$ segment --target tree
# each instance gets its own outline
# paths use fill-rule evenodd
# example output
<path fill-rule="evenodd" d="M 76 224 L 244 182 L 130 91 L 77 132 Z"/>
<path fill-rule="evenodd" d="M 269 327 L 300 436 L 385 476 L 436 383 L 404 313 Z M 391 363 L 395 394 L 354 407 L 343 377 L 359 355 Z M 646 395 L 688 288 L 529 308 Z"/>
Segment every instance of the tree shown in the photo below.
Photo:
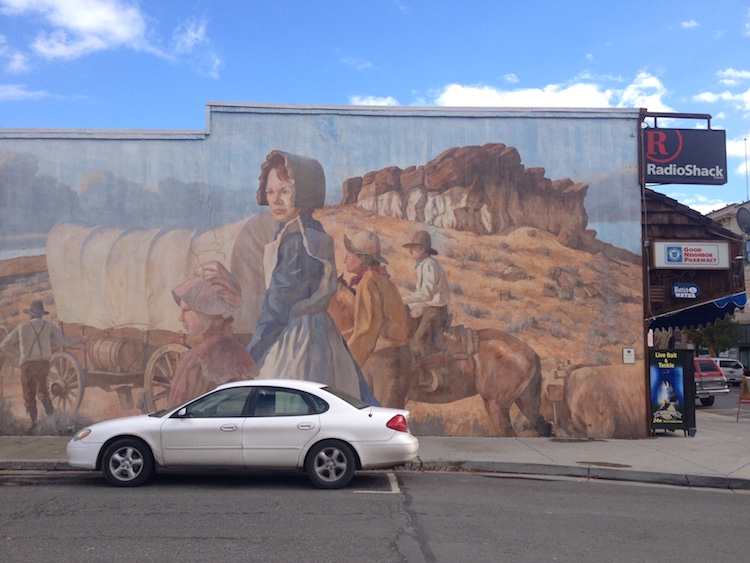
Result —
<path fill-rule="evenodd" d="M 717 357 L 719 353 L 736 346 L 740 336 L 740 323 L 730 318 L 726 319 L 717 319 L 713 324 L 709 323 L 705 327 L 691 328 L 686 331 L 687 336 L 697 347 L 702 346 L 708 348 L 711 357 Z"/>

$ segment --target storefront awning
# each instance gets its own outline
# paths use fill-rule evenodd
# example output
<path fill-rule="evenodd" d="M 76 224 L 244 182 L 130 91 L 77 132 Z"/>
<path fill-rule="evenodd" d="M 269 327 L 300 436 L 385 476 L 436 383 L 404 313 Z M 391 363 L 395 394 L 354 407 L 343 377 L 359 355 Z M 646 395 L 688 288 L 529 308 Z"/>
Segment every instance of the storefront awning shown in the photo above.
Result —
<path fill-rule="evenodd" d="M 737 308 L 743 308 L 747 302 L 746 292 L 741 292 L 733 295 L 694 305 L 675 311 L 668 312 L 654 317 L 646 318 L 648 329 L 662 329 L 690 327 L 696 328 L 716 321 L 734 313 Z"/>

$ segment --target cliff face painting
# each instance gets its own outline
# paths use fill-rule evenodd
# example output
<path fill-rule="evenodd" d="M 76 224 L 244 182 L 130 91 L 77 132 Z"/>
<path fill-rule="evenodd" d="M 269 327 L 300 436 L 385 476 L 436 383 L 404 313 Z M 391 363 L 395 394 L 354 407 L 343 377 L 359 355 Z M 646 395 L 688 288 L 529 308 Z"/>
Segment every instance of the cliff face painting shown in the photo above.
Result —
<path fill-rule="evenodd" d="M 90 421 L 166 408 L 228 380 L 244 377 L 303 378 L 328 382 L 368 402 L 409 409 L 414 434 L 476 436 L 644 437 L 647 433 L 636 111 L 469 111 L 268 106 L 211 104 L 206 132 L 88 132 L 0 131 L 0 313 L 1 365 L 0 434 L 28 432 L 30 404 L 43 400 L 29 393 L 19 327 L 34 317 L 32 302 L 41 301 L 45 318 L 59 328 L 65 340 L 51 344 L 46 385 L 52 410 L 39 409 L 36 432 L 55 432 Z M 635 350 L 635 363 L 625 363 L 625 349 Z"/>

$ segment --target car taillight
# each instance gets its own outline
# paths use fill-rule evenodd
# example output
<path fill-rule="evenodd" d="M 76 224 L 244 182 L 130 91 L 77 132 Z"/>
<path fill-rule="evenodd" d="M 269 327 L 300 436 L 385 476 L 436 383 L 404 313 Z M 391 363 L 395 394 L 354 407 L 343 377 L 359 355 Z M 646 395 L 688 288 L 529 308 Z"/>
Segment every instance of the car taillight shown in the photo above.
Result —
<path fill-rule="evenodd" d="M 404 432 L 408 432 L 408 424 L 406 419 L 403 415 L 399 414 L 391 418 L 386 425 L 389 428 L 398 431 Z"/>

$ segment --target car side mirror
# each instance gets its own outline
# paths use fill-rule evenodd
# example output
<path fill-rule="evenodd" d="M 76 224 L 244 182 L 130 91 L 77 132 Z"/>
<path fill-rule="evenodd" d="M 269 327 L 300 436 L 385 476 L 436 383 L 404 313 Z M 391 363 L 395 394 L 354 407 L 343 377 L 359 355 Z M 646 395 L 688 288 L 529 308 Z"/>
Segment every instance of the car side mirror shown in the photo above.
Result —
<path fill-rule="evenodd" d="M 188 418 L 187 407 L 183 407 L 177 411 L 174 416 L 177 418 Z"/>

